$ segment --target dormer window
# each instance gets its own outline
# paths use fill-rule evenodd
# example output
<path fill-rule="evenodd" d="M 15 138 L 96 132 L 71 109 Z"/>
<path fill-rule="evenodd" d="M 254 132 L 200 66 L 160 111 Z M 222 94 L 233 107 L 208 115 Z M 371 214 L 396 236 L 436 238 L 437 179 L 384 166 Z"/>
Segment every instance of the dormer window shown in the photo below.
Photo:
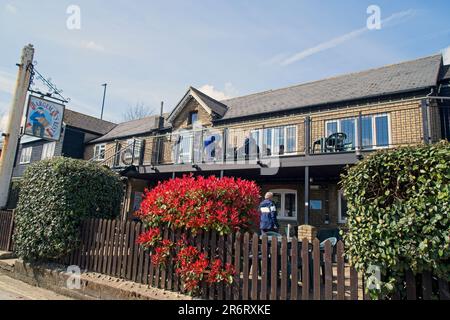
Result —
<path fill-rule="evenodd" d="M 194 125 L 198 120 L 198 113 L 197 111 L 193 111 L 189 113 L 188 124 L 189 125 Z"/>

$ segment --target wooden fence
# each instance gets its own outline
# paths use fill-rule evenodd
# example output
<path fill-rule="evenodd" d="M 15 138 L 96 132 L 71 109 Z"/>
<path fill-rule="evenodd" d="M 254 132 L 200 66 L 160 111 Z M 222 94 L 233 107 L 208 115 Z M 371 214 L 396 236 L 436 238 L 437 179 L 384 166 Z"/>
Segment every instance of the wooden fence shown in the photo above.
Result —
<path fill-rule="evenodd" d="M 12 239 L 14 224 L 13 211 L 7 210 L 0 210 L 0 251 L 12 251 L 13 247 L 13 243 Z"/>
<path fill-rule="evenodd" d="M 253 235 L 248 233 L 219 236 L 214 232 L 207 232 L 194 236 L 188 236 L 189 243 L 207 253 L 209 257 L 217 257 L 226 262 L 233 264 L 237 271 L 232 285 L 217 284 L 211 285 L 201 284 L 202 297 L 206 299 L 248 300 L 292 300 L 303 299 L 350 300 L 367 299 L 363 294 L 361 279 L 355 269 L 346 264 L 344 258 L 344 244 L 339 241 L 334 248 L 329 241 L 322 248 L 317 239 L 310 243 L 305 239 L 299 241 L 295 238 L 281 238 Z M 84 222 L 81 227 L 81 246 L 62 262 L 66 264 L 77 265 L 82 269 L 125 279 L 150 286 L 184 293 L 182 283 L 175 272 L 174 265 L 169 263 L 165 268 L 159 268 L 152 264 L 149 254 L 136 243 L 137 236 L 144 231 L 143 224 L 132 221 L 122 222 L 115 220 L 91 219 Z M 449 299 L 448 282 L 435 279 L 430 273 L 415 277 L 410 272 L 405 280 L 407 299 Z M 175 232 L 166 228 L 163 233 L 165 239 L 169 239 L 175 242 L 181 238 L 180 231 Z"/>

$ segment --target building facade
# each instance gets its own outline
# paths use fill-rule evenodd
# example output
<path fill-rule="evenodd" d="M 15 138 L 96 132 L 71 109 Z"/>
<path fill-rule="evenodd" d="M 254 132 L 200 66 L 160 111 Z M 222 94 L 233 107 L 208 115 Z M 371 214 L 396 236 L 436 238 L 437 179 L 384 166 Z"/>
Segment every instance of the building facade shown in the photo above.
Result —
<path fill-rule="evenodd" d="M 274 193 L 283 233 L 287 225 L 309 224 L 322 229 L 342 228 L 346 220 L 346 202 L 339 186 L 340 176 L 347 165 L 352 165 L 374 151 L 406 145 L 435 142 L 449 138 L 449 99 L 449 69 L 443 63 L 441 54 L 361 72 L 220 101 L 213 99 L 191 86 L 170 114 L 163 114 L 120 124 L 107 134 L 86 144 L 84 157 L 109 166 L 128 179 L 124 217 L 131 217 L 134 210 L 138 209 L 143 190 L 152 187 L 159 181 L 188 174 L 203 175 L 231 176 L 254 180 L 258 183 L 263 194 L 269 190 Z"/>

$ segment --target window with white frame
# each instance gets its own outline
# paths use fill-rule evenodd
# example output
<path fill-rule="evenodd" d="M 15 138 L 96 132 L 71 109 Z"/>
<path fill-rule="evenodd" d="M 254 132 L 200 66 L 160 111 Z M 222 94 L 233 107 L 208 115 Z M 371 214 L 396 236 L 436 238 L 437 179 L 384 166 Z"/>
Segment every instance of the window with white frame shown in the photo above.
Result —
<path fill-rule="evenodd" d="M 341 223 L 346 223 L 347 219 L 347 201 L 344 196 L 343 190 L 339 190 L 338 195 L 338 222 Z"/>
<path fill-rule="evenodd" d="M 105 160 L 105 154 L 106 144 L 96 144 L 94 148 L 94 160 L 99 161 Z"/>
<path fill-rule="evenodd" d="M 388 114 L 381 114 L 377 115 L 373 115 L 363 116 L 361 119 L 361 127 L 362 149 L 382 148 L 390 146 L 390 123 Z M 344 142 L 350 146 L 350 149 L 354 149 L 359 143 L 356 135 L 358 123 L 358 118 L 347 118 L 343 119 L 339 119 L 326 121 L 325 127 L 326 135 L 329 136 L 334 133 L 340 132 L 345 133 L 347 138 Z"/>
<path fill-rule="evenodd" d="M 278 218 L 283 219 L 290 219 L 295 220 L 297 217 L 297 191 L 289 189 L 277 189 L 269 191 L 273 193 L 273 201 L 277 209 Z"/>
<path fill-rule="evenodd" d="M 42 155 L 41 156 L 41 160 L 53 158 L 55 150 L 56 142 L 48 142 L 43 145 Z"/>
<path fill-rule="evenodd" d="M 31 162 L 32 147 L 24 147 L 26 148 L 22 148 L 20 158 L 20 164 L 26 164 Z"/>
<path fill-rule="evenodd" d="M 252 138 L 256 141 L 260 151 L 263 156 L 280 155 L 292 154 L 296 152 L 297 148 L 297 126 L 293 125 L 286 126 L 267 128 L 255 130 L 254 129 L 251 133 Z"/>

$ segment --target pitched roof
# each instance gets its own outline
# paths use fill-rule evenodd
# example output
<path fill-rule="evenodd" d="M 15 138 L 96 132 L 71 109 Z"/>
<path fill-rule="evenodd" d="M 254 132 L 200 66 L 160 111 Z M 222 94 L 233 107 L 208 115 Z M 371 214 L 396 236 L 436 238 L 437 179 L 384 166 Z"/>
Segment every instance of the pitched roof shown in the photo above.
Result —
<path fill-rule="evenodd" d="M 107 133 L 117 125 L 111 122 L 107 121 L 94 117 L 81 113 L 71 110 L 66 108 L 64 112 L 64 121 L 67 125 L 84 130 L 103 135 Z"/>
<path fill-rule="evenodd" d="M 227 109 L 227 106 L 220 102 L 205 94 L 197 89 L 193 87 L 189 88 L 194 91 L 197 94 L 198 98 L 202 100 L 212 111 L 220 116 L 222 116 L 226 113 Z"/>
<path fill-rule="evenodd" d="M 109 141 L 120 138 L 136 136 L 151 132 L 159 128 L 159 116 L 155 115 L 144 117 L 144 118 L 133 120 L 117 124 L 113 129 L 103 136 L 93 140 L 89 143 L 95 143 Z M 166 120 L 168 114 L 163 114 L 164 120 L 164 128 L 168 127 L 169 125 Z"/>
<path fill-rule="evenodd" d="M 268 91 L 221 101 L 221 103 L 227 106 L 228 110 L 222 119 L 229 119 L 279 111 L 290 110 L 300 108 L 348 101 L 414 91 L 431 87 L 437 84 L 442 58 L 440 54 L 414 60 L 373 69 L 302 84 L 280 89 Z"/>
<path fill-rule="evenodd" d="M 444 67 L 443 65 L 442 71 L 441 80 L 449 80 L 450 78 L 450 65 L 445 65 Z"/>

